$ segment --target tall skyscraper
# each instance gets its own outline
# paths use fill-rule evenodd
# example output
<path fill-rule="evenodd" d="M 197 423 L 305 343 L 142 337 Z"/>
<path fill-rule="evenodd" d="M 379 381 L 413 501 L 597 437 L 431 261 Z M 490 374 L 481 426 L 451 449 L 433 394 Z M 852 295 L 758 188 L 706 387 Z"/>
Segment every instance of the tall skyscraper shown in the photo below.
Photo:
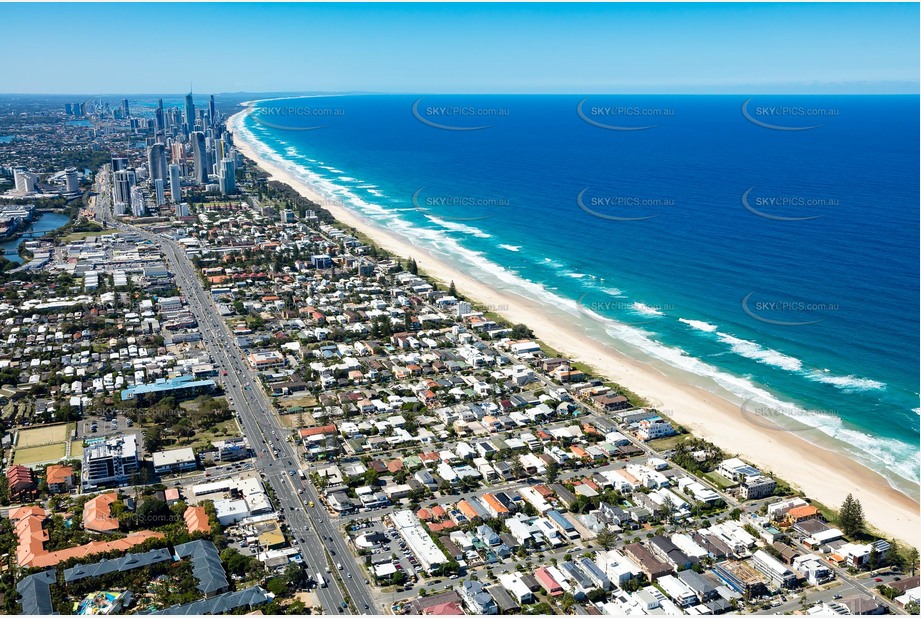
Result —
<path fill-rule="evenodd" d="M 131 203 L 131 192 L 136 183 L 136 175 L 134 170 L 127 169 L 114 172 L 113 187 L 113 201 L 116 214 L 123 214 Z"/>
<path fill-rule="evenodd" d="M 138 187 L 136 186 L 131 188 L 130 199 L 132 214 L 136 217 L 142 217 L 147 215 L 144 192 Z"/>
<path fill-rule="evenodd" d="M 70 193 L 79 191 L 79 178 L 77 170 L 73 166 L 65 169 L 64 177 L 65 181 L 65 190 Z"/>
<path fill-rule="evenodd" d="M 183 176 L 188 175 L 185 144 L 177 140 L 172 143 L 171 149 L 172 159 L 172 163 L 179 165 Z"/>
<path fill-rule="evenodd" d="M 148 148 L 148 166 L 149 178 L 153 181 L 158 179 L 165 180 L 167 176 L 167 164 L 165 152 L 165 146 L 161 143 L 155 143 Z"/>
<path fill-rule="evenodd" d="M 129 118 L 130 116 L 130 111 L 128 99 L 126 98 L 127 99 L 123 99 L 122 104 L 123 110 L 123 114 L 125 118 Z"/>
<path fill-rule="evenodd" d="M 209 102 L 209 120 L 211 126 L 215 126 L 216 122 L 216 108 L 215 104 L 214 95 L 210 95 Z"/>
<path fill-rule="evenodd" d="M 194 105 L 192 92 L 190 91 L 185 98 L 185 109 L 184 120 L 188 126 L 189 131 L 193 130 L 195 123 L 195 105 Z"/>
<path fill-rule="evenodd" d="M 165 181 L 161 178 L 157 178 L 154 182 L 156 201 L 157 205 L 160 206 L 164 205 L 166 200 L 165 201 L 164 187 Z"/>
<path fill-rule="evenodd" d="M 169 168 L 170 193 L 172 202 L 177 203 L 181 202 L 181 169 L 179 165 L 171 164 Z"/>
<path fill-rule="evenodd" d="M 15 179 L 16 192 L 21 195 L 26 195 L 34 192 L 36 187 L 37 176 L 22 169 L 14 171 L 14 181 Z"/>
<path fill-rule="evenodd" d="M 225 158 L 221 160 L 220 167 L 220 181 L 221 193 L 224 195 L 230 195 L 236 193 L 235 176 L 235 167 L 233 159 L 229 158 Z"/>
<path fill-rule="evenodd" d="M 194 177 L 197 184 L 203 185 L 207 183 L 209 177 L 210 167 L 206 147 L 205 136 L 203 132 L 196 131 L 191 134 L 191 138 L 193 153 Z"/>
<path fill-rule="evenodd" d="M 164 115 L 163 103 L 162 99 L 159 99 L 157 108 L 155 114 L 155 132 L 159 134 L 165 130 Z"/>

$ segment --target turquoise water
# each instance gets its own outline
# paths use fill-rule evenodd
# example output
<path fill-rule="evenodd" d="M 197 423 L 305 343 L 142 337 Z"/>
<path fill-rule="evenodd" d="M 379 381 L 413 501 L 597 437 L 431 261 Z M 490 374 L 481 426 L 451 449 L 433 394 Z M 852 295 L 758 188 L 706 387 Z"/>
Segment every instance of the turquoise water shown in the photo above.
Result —
<path fill-rule="evenodd" d="M 916 496 L 918 472 L 918 206 L 917 97 L 770 97 L 633 97 L 507 96 L 392 96 L 321 97 L 265 102 L 244 123 L 259 150 L 335 200 L 492 285 L 535 299 L 600 341 L 640 359 L 667 364 L 704 388 L 733 394 L 742 415 L 757 423 L 767 416 L 812 441 L 835 447 L 884 474 L 896 487 Z M 774 107 L 790 110 L 785 116 L 769 116 Z"/>

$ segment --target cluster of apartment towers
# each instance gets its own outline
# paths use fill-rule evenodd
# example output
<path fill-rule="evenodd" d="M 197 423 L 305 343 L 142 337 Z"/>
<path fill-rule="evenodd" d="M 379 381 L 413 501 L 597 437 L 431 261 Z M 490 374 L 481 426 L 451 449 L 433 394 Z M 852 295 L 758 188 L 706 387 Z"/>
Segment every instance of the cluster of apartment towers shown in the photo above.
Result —
<path fill-rule="evenodd" d="M 188 207 L 182 201 L 182 181 L 202 187 L 206 191 L 229 195 L 236 192 L 235 176 L 239 155 L 232 145 L 230 134 L 225 131 L 222 121 L 215 108 L 214 95 L 210 96 L 207 109 L 196 109 L 191 91 L 185 98 L 184 108 L 165 109 L 160 98 L 153 118 L 132 118 L 127 98 L 123 102 L 122 118 L 128 119 L 133 131 L 146 135 L 147 147 L 147 166 L 135 170 L 127 157 L 112 157 L 113 183 L 113 206 L 116 214 L 130 214 L 139 217 L 148 215 L 147 196 L 139 183 L 145 180 L 158 208 L 167 204 L 166 190 L 168 181 L 169 199 L 176 207 L 176 217 L 188 216 Z M 187 155 L 190 149 L 192 154 L 191 171 Z M 167 163 L 167 150 L 171 161 Z"/>

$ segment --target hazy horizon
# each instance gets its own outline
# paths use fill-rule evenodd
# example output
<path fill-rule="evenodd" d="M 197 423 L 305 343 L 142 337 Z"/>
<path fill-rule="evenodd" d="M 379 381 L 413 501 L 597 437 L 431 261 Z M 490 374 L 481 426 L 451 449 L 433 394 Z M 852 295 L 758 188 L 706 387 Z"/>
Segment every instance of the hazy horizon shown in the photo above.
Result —
<path fill-rule="evenodd" d="M 919 94 L 919 5 L 904 3 L 838 3 L 490 4 L 357 4 L 140 3 L 136 4 L 4 4 L 0 10 L 6 24 L 0 54 L 20 60 L 9 63 L 1 88 L 8 94 L 143 94 L 192 91 L 200 93 L 325 93 L 536 94 Z M 103 32 L 105 37 L 88 37 L 86 32 Z"/>

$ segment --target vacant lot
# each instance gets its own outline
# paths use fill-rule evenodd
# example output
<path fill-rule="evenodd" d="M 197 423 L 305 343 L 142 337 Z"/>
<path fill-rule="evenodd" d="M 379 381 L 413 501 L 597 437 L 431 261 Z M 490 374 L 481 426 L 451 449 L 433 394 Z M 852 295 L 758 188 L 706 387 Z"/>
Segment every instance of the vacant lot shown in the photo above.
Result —
<path fill-rule="evenodd" d="M 54 462 L 64 458 L 66 451 L 66 447 L 65 443 L 47 445 L 25 448 L 16 448 L 13 452 L 12 459 L 12 463 L 24 465 L 29 465 L 50 462 Z"/>
<path fill-rule="evenodd" d="M 314 408 L 317 404 L 317 400 L 313 395 L 304 393 L 306 394 L 293 395 L 279 399 L 279 403 L 283 408 L 288 409 L 299 407 L 307 409 Z"/>
<path fill-rule="evenodd" d="M 71 431 L 76 427 L 72 424 L 62 423 L 55 425 L 48 425 L 18 430 L 18 437 L 15 444 L 18 449 L 23 449 L 37 446 L 48 445 L 56 443 L 63 443 L 69 440 Z"/>
<path fill-rule="evenodd" d="M 660 452 L 672 449 L 678 444 L 684 441 L 691 436 L 688 434 L 681 434 L 677 435 L 653 440 L 646 443 L 648 446 Z"/>
<path fill-rule="evenodd" d="M 112 234 L 116 231 L 109 229 L 104 230 L 80 232 L 76 232 L 66 235 L 63 239 L 64 242 L 71 242 L 77 240 L 82 240 L 90 237 L 108 235 Z"/>

